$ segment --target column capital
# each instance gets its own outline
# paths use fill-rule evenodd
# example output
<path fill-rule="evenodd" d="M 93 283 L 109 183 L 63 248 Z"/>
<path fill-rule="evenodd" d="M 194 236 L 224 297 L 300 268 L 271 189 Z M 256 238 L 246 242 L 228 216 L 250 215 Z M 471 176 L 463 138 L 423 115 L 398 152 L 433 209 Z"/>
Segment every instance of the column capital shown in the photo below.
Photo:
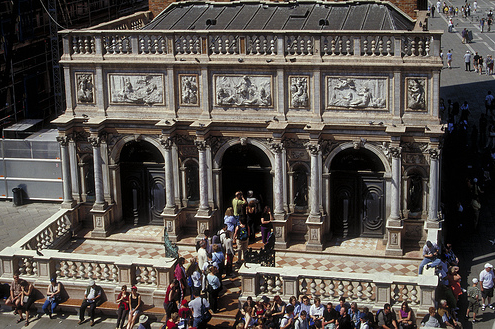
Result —
<path fill-rule="evenodd" d="M 269 144 L 269 146 L 273 153 L 281 153 L 284 148 L 283 143 L 281 142 L 270 141 Z"/>
<path fill-rule="evenodd" d="M 315 142 L 309 142 L 305 144 L 306 148 L 311 155 L 318 155 L 318 154 L 320 150 L 321 146 L 319 143 Z"/>
<path fill-rule="evenodd" d="M 161 135 L 160 138 L 160 142 L 165 149 L 170 150 L 172 147 L 174 143 L 173 139 L 171 136 L 165 135 Z"/>
<path fill-rule="evenodd" d="M 70 141 L 71 137 L 67 135 L 63 135 L 65 136 L 57 136 L 56 138 L 57 142 L 59 142 L 61 146 L 66 147 Z"/>
<path fill-rule="evenodd" d="M 195 140 L 195 145 L 198 149 L 198 151 L 205 151 L 208 145 L 208 143 L 206 141 L 202 140 Z"/>
<path fill-rule="evenodd" d="M 403 148 L 399 147 L 390 147 L 390 153 L 393 159 L 394 158 L 399 158 L 401 155 L 401 149 Z"/>
<path fill-rule="evenodd" d="M 88 137 L 88 142 L 94 147 L 99 147 L 101 143 L 102 140 L 101 140 L 100 136 L 90 136 L 92 137 Z"/>
<path fill-rule="evenodd" d="M 440 150 L 436 148 L 429 148 L 428 150 L 430 157 L 430 159 L 434 160 L 438 160 L 440 154 Z"/>

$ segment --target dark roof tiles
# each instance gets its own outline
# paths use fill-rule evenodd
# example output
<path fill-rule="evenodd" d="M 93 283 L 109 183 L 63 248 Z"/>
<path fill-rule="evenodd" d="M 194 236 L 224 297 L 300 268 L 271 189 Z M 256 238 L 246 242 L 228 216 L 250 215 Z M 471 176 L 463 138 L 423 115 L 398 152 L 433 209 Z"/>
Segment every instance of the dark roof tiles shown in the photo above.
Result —
<path fill-rule="evenodd" d="M 377 1 L 355 2 L 323 2 L 319 1 L 275 2 L 240 1 L 230 2 L 207 2 L 190 1 L 172 3 L 149 24 L 143 29 L 150 30 L 412 30 L 414 26 L 414 21 L 389 3 Z"/>

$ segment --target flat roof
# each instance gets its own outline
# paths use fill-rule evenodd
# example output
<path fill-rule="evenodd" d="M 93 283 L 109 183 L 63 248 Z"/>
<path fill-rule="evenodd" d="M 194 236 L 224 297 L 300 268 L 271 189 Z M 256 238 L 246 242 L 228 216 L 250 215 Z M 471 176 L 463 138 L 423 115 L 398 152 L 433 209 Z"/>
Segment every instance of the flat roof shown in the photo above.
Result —
<path fill-rule="evenodd" d="M 415 23 L 411 18 L 389 2 L 375 1 L 354 1 L 346 2 L 310 1 L 273 2 L 249 1 L 219 2 L 185 1 L 172 3 L 151 22 L 142 29 L 147 30 L 284 30 L 358 30 L 363 31 L 370 30 L 412 30 Z"/>

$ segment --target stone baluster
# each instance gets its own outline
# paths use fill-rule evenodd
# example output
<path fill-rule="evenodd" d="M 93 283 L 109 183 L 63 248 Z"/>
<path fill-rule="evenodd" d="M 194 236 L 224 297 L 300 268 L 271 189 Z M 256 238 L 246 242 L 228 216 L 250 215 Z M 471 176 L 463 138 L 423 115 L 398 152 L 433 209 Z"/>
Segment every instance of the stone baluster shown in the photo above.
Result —
<path fill-rule="evenodd" d="M 321 279 L 321 281 L 319 285 L 320 290 L 320 294 L 321 296 L 325 296 L 326 294 L 326 284 L 324 280 L 325 279 Z"/>
<path fill-rule="evenodd" d="M 317 286 L 314 278 L 311 278 L 310 281 L 310 291 L 313 296 L 315 296 L 317 291 L 316 289 L 316 285 Z"/>
<path fill-rule="evenodd" d="M 329 289 L 328 292 L 330 298 L 332 299 L 334 297 L 335 293 L 334 289 L 335 287 L 334 280 L 330 279 L 330 284 L 329 282 L 328 289 Z"/>
<path fill-rule="evenodd" d="M 369 55 L 368 52 L 368 41 L 366 36 L 365 39 L 363 41 L 363 50 L 364 56 L 368 56 Z"/>

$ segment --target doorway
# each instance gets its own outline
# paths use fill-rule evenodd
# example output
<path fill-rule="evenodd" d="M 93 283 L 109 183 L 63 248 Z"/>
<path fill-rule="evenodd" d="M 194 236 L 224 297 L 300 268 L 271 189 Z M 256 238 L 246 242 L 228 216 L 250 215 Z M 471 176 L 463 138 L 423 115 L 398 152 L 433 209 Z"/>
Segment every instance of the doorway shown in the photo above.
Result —
<path fill-rule="evenodd" d="M 236 191 L 243 191 L 245 199 L 249 190 L 254 191 L 254 195 L 260 202 L 262 207 L 267 205 L 273 208 L 273 182 L 271 172 L 271 164 L 269 159 L 263 151 L 254 145 L 249 144 L 245 145 L 237 144 L 227 149 L 224 154 L 222 160 L 222 209 L 224 213 L 227 208 L 232 206 L 232 201 Z"/>
<path fill-rule="evenodd" d="M 126 144 L 122 149 L 120 158 L 121 176 L 122 206 L 123 216 L 126 223 L 137 225 L 145 225 L 149 224 L 158 225 L 163 225 L 163 218 L 160 216 L 165 206 L 165 185 L 164 158 L 158 149 L 151 144 L 145 141 L 133 141 Z"/>
<path fill-rule="evenodd" d="M 385 169 L 379 158 L 370 151 L 365 149 L 347 149 L 340 152 L 332 161 L 331 168 L 330 194 L 331 198 L 331 228 L 333 233 L 344 238 L 359 237 L 383 237 L 385 225 L 385 183 L 383 177 Z"/>

